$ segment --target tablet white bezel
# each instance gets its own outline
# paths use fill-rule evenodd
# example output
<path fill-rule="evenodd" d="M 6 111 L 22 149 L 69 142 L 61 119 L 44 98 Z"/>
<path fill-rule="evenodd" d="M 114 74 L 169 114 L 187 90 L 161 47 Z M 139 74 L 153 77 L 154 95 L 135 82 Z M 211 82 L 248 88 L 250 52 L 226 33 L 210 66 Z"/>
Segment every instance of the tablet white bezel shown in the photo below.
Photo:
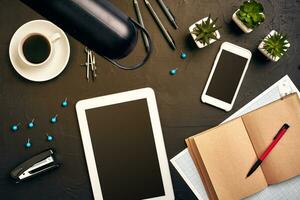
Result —
<path fill-rule="evenodd" d="M 162 179 L 165 195 L 159 197 L 149 198 L 146 200 L 174 200 L 174 194 L 172 184 L 166 152 L 164 142 L 158 111 L 154 91 L 150 88 L 144 88 L 142 89 L 134 90 L 126 92 L 99 97 L 79 101 L 76 105 L 77 114 L 81 135 L 85 155 L 94 198 L 96 200 L 106 200 L 103 197 L 97 169 L 88 124 L 86 114 L 86 110 L 101 107 L 117 104 L 138 100 L 145 99 L 147 100 L 148 109 L 155 143 Z M 101 175 L 101 172 L 98 173 Z"/>
<path fill-rule="evenodd" d="M 245 75 L 249 65 L 251 58 L 252 54 L 251 51 L 241 47 L 228 42 L 223 42 L 225 43 L 222 43 L 221 47 L 217 55 L 208 79 L 201 97 L 202 102 L 209 104 L 222 109 L 226 111 L 230 111 L 232 108 L 235 101 Z M 223 50 L 225 50 L 229 52 L 245 58 L 247 59 L 247 62 L 244 69 L 236 90 L 232 100 L 230 104 L 214 97 L 207 95 L 206 93 L 216 68 L 221 54 Z"/>

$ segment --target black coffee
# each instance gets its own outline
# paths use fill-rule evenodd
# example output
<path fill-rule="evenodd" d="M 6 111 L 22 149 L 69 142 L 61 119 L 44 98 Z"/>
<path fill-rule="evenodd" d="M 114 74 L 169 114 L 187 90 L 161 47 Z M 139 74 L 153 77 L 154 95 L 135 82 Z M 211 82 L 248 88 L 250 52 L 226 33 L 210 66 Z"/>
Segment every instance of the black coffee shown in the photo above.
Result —
<path fill-rule="evenodd" d="M 27 60 L 28 61 L 32 63 L 37 64 L 44 62 L 48 57 L 50 53 L 51 49 L 49 42 L 44 36 L 40 35 L 32 35 L 26 39 L 23 45 L 23 53 L 25 57 Z"/>

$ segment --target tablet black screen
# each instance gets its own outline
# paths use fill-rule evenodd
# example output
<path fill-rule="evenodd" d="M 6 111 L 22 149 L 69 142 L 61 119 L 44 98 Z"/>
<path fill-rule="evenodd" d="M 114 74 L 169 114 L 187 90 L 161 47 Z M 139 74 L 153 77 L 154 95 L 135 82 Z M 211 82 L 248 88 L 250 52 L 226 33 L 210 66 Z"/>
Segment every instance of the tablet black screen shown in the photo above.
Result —
<path fill-rule="evenodd" d="M 156 197 L 165 195 L 162 180 L 152 129 L 147 103 L 146 99 L 133 101 L 92 109 L 86 111 L 87 119 L 95 157 L 102 192 L 104 200 L 137 200 Z"/>

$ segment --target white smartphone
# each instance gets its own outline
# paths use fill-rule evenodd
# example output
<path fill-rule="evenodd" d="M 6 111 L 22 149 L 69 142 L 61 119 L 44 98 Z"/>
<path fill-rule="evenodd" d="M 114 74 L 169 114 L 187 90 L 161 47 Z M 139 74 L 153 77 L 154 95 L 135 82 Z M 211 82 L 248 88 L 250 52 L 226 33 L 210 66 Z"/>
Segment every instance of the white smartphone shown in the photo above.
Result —
<path fill-rule="evenodd" d="M 221 47 L 217 55 L 215 60 L 207 82 L 201 97 L 201 100 L 205 103 L 209 104 L 222 109 L 229 112 L 232 108 L 245 75 L 251 59 L 252 55 L 250 51 L 246 49 L 228 42 L 224 42 Z"/>

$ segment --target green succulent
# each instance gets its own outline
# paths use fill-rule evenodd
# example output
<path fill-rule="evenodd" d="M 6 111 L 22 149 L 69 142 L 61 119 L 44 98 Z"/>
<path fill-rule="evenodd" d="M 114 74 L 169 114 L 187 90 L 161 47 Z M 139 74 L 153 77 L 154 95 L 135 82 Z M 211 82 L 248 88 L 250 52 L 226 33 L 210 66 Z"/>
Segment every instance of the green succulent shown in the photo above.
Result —
<path fill-rule="evenodd" d="M 273 57 L 282 57 L 286 52 L 289 46 L 289 43 L 287 39 L 287 35 L 284 35 L 280 33 L 277 32 L 272 35 L 267 36 L 264 40 L 264 43 L 263 48 Z"/>
<path fill-rule="evenodd" d="M 219 28 L 216 24 L 217 18 L 215 20 L 211 20 L 211 16 L 209 15 L 207 19 L 198 24 L 195 24 L 195 27 L 192 32 L 196 37 L 195 41 L 196 40 L 205 45 L 210 45 L 210 39 L 218 40 L 217 36 L 215 33 L 220 27 Z"/>
<path fill-rule="evenodd" d="M 264 11 L 264 9 L 261 3 L 259 3 L 254 0 L 250 0 L 245 2 L 241 5 L 239 10 L 236 15 L 247 27 L 252 29 L 256 27 L 265 20 L 265 17 L 263 13 Z"/>

